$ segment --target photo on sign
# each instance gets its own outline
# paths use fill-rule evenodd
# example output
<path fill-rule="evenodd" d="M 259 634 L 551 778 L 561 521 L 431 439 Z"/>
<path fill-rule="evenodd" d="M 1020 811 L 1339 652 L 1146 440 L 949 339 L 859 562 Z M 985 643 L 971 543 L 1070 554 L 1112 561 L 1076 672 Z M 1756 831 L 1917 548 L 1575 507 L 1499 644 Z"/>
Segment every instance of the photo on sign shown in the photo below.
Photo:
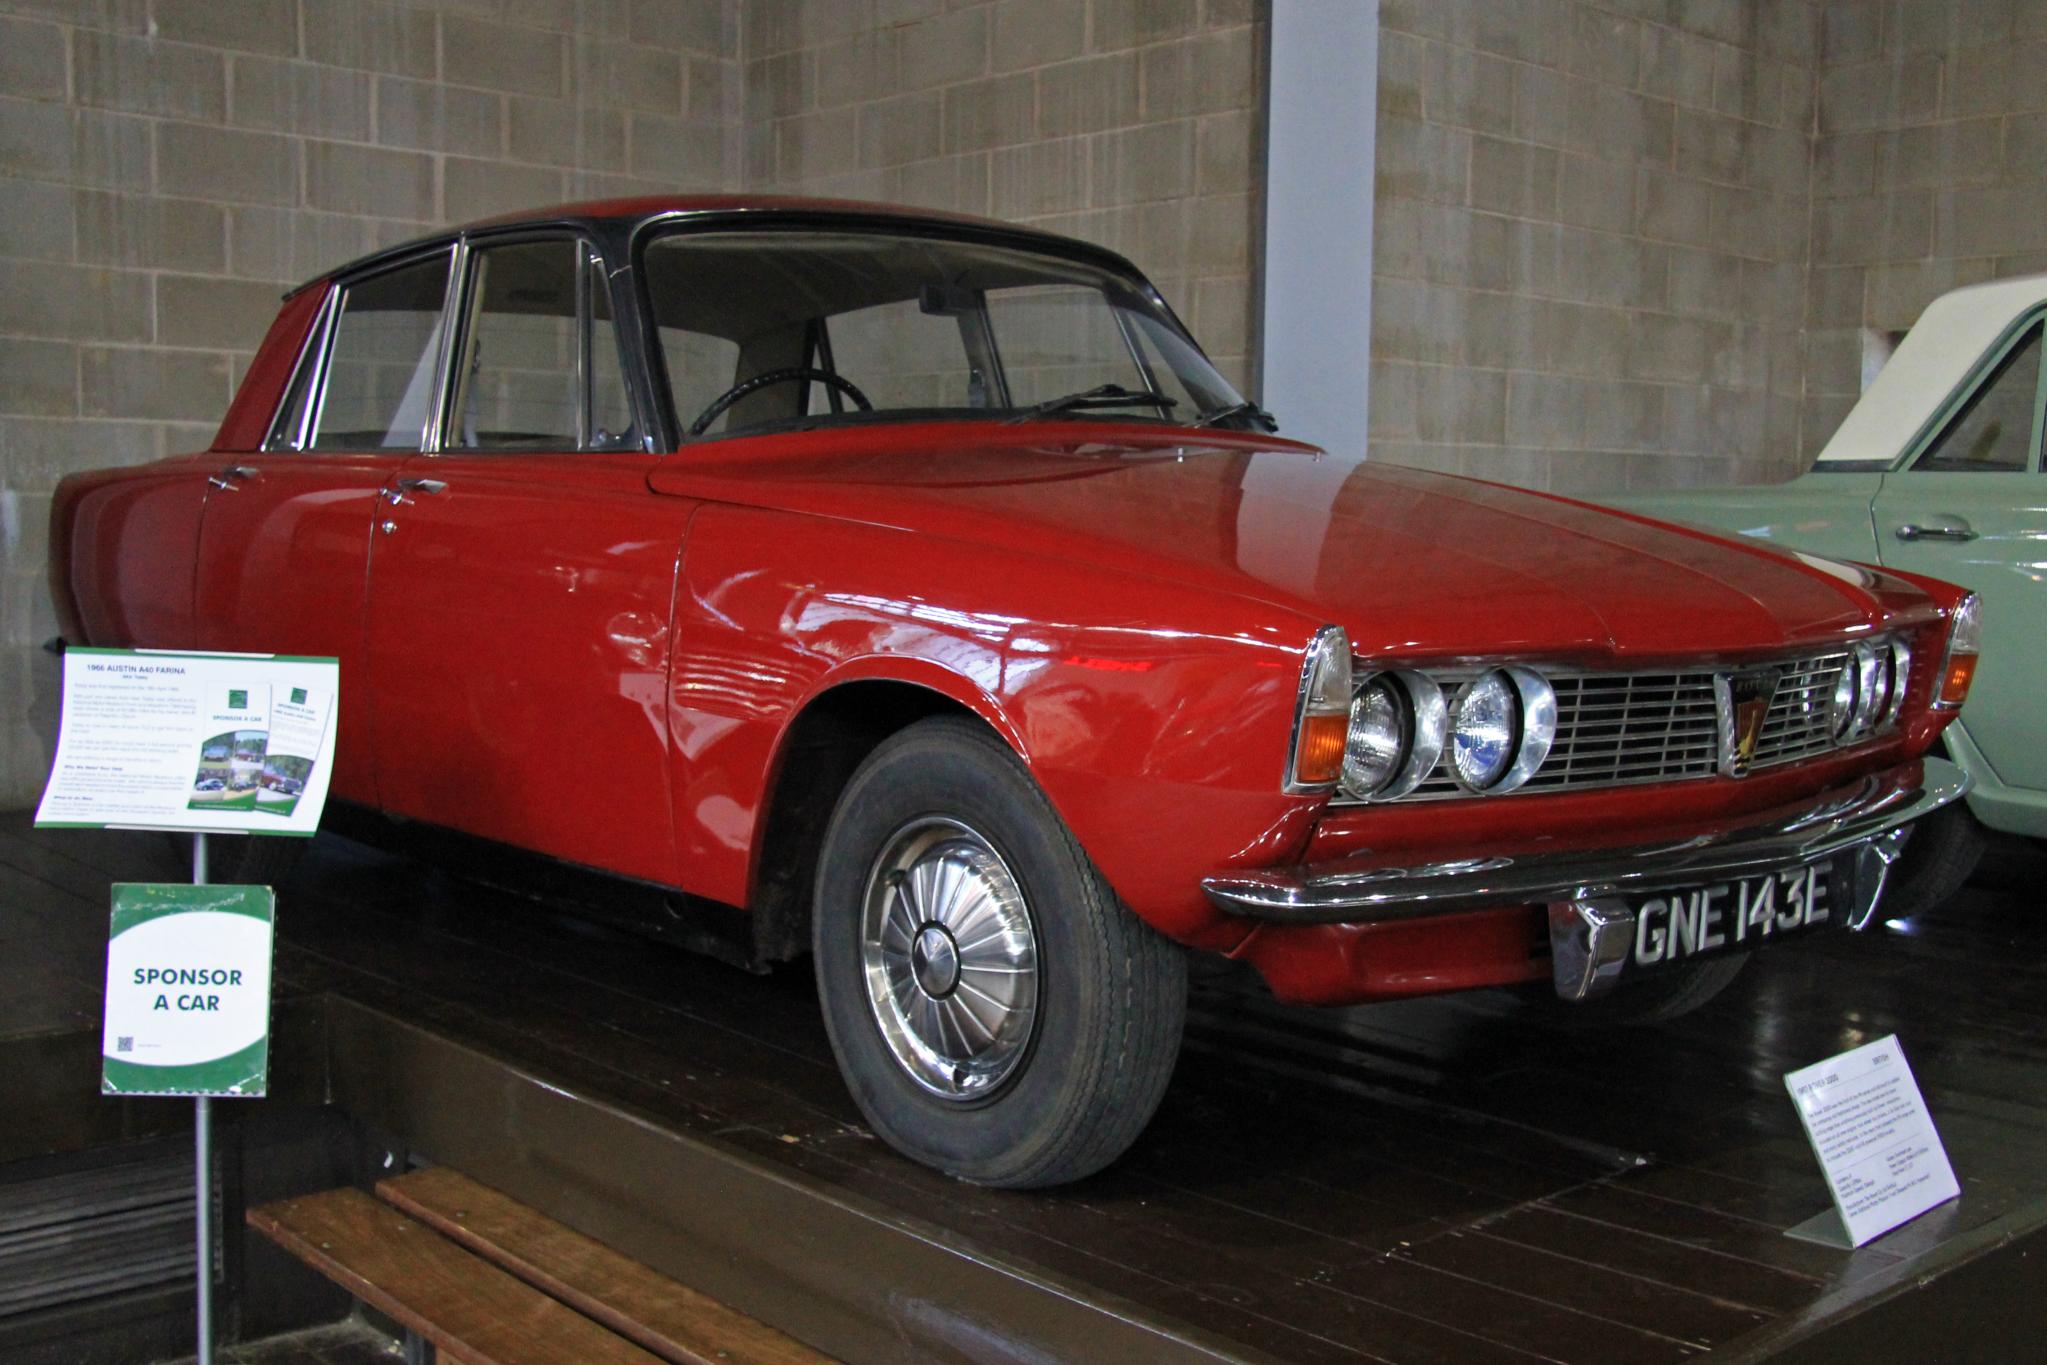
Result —
<path fill-rule="evenodd" d="M 202 744 L 199 765 L 188 807 L 194 809 L 250 810 L 256 807 L 258 782 L 265 767 L 267 732 L 259 730 L 238 730 L 212 736 Z"/>
<path fill-rule="evenodd" d="M 253 809 L 260 813 L 283 817 L 293 814 L 310 781 L 328 724 L 333 694 L 316 689 L 295 687 L 280 690 L 272 705 L 265 757 L 255 784 Z"/>

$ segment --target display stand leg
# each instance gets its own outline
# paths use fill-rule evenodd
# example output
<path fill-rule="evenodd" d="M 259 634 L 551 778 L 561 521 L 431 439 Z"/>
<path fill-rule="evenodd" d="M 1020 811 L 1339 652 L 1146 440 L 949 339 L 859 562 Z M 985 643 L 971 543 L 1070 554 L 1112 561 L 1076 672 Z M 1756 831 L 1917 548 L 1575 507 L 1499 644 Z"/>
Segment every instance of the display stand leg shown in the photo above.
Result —
<path fill-rule="evenodd" d="M 196 1365 L 213 1365 L 212 1294 L 212 1240 L 211 1118 L 209 1097 L 199 1096 L 194 1099 L 196 1222 L 197 1345 Z M 196 833 L 193 847 L 193 885 L 208 884 L 207 835 Z"/>

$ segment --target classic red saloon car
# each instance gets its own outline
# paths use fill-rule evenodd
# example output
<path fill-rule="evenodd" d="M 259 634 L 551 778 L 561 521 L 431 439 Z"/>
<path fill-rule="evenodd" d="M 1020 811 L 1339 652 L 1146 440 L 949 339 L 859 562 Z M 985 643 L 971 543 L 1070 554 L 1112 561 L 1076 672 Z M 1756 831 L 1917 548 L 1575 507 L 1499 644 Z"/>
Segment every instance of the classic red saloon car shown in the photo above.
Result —
<path fill-rule="evenodd" d="M 66 638 L 80 643 L 335 654 L 343 661 L 337 798 L 651 886 L 736 932 L 754 964 L 813 953 L 825 1020 L 851 1091 L 876 1131 L 907 1154 L 973 1181 L 1026 1187 L 1073 1179 L 1111 1162 L 1146 1124 L 1175 1063 L 1189 948 L 1244 960 L 1285 1000 L 1338 1003 L 1508 985 L 1593 1016 L 1662 1016 L 1699 1004 L 1772 939 L 1869 917 L 1906 822 L 1962 794 L 1957 770 L 1924 754 L 1966 691 L 1975 651 L 1972 599 L 1949 585 L 1780 553 L 1528 491 L 1368 464 L 1335 479 L 1220 377 L 1147 280 L 1103 248 L 995 223 L 841 203 L 702 198 L 585 204 L 454 230 L 341 268 L 289 294 L 209 452 L 65 480 L 54 506 L 53 572 Z"/>

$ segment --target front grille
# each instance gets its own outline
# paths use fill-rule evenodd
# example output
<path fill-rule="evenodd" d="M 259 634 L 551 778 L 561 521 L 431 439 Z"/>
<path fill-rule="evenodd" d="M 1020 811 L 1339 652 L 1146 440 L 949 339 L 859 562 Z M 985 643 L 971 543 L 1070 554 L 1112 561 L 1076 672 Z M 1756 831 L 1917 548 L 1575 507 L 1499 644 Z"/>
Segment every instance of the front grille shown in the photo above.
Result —
<path fill-rule="evenodd" d="M 1736 670 L 1695 669 L 1634 673 L 1542 671 L 1557 696 L 1558 731 L 1550 753 L 1536 773 L 1514 793 L 1584 789 L 1708 777 L 1720 771 L 1721 719 L 1716 682 Z M 1851 655 L 1838 650 L 1771 664 L 1781 671 L 1747 770 L 1751 771 L 1799 761 L 1834 749 L 1829 701 L 1841 670 Z M 1445 757 L 1404 801 L 1470 796 L 1450 775 L 1447 747 Z M 1449 695 L 1478 670 L 1429 671 Z M 1362 804 L 1354 797 L 1339 795 L 1338 804 Z"/>
<path fill-rule="evenodd" d="M 1846 652 L 1836 652 L 1796 661 L 1788 665 L 1767 711 L 1750 769 L 1758 769 L 1797 761 L 1832 750 L 1833 742 L 1829 701 L 1840 672 L 1850 658 Z"/>

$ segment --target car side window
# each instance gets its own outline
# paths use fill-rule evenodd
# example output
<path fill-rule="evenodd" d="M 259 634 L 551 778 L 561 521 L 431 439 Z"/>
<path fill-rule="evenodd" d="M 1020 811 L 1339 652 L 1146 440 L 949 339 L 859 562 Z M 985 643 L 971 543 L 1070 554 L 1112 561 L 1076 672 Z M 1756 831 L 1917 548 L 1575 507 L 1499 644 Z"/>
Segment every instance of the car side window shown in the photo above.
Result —
<path fill-rule="evenodd" d="M 2041 356 L 2041 325 L 2035 322 L 2023 339 L 2011 348 L 1911 467 L 1918 472 L 2023 472 L 2032 465 L 2036 440 L 2035 419 Z"/>
<path fill-rule="evenodd" d="M 329 346 L 324 385 L 317 396 L 311 447 L 320 450 L 419 450 L 436 388 L 450 256 L 445 253 L 352 282 L 345 287 Z"/>
<path fill-rule="evenodd" d="M 551 239 L 485 247 L 473 252 L 468 314 L 455 381 L 455 399 L 443 445 L 450 449 L 549 451 L 636 448 L 637 440 L 601 263 L 586 243 L 573 239 Z"/>

